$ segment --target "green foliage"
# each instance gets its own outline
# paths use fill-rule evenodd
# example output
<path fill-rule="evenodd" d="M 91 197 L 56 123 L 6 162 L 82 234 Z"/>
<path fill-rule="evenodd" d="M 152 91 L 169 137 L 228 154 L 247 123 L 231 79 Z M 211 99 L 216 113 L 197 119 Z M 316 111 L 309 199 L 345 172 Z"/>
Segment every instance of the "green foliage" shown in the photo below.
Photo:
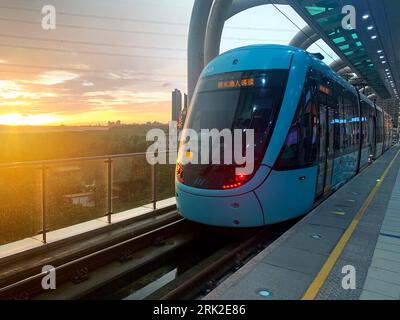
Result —
<path fill-rule="evenodd" d="M 149 124 L 127 126 L 95 131 L 26 132 L 12 132 L 0 133 L 0 146 L 2 150 L 0 162 L 18 162 L 108 155 L 145 152 L 147 147 L 145 136 L 148 131 L 156 126 L 165 130 L 166 126 Z M 47 230 L 51 231 L 102 217 L 107 213 L 107 164 L 103 161 L 90 161 L 51 165 L 46 168 L 46 203 L 48 223 Z M 40 234 L 42 227 L 42 169 L 40 165 L 20 168 L 0 168 L 0 245 Z M 152 201 L 151 168 L 144 156 L 132 158 L 117 159 L 113 160 L 113 212 L 117 213 L 148 204 Z M 174 196 L 174 166 L 157 166 L 157 201 Z M 82 203 L 73 203 L 78 200 Z"/>
<path fill-rule="evenodd" d="M 68 129 L 56 131 L 40 131 L 36 132 L 20 130 L 0 131 L 0 162 L 4 163 L 13 162 L 58 159 L 77 157 L 98 156 L 114 154 L 142 152 L 146 151 L 147 145 L 145 137 L 148 131 L 156 127 L 167 131 L 167 126 L 159 124 L 148 124 L 146 125 L 133 125 L 109 128 L 105 127 L 101 127 L 97 129 L 68 131 Z"/>

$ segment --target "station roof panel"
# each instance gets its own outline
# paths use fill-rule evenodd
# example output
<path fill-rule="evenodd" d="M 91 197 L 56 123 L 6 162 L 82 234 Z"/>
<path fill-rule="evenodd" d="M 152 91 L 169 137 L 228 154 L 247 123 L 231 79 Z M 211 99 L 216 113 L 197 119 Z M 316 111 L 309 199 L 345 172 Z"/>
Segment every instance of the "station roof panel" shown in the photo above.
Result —
<path fill-rule="evenodd" d="M 291 3 L 306 22 L 318 32 L 322 38 L 337 54 L 340 58 L 344 61 L 354 70 L 357 75 L 368 83 L 381 98 L 390 98 L 393 92 L 389 91 L 390 87 L 385 76 L 386 61 L 379 61 L 379 57 L 376 57 L 376 50 L 372 51 L 373 46 L 369 42 L 377 42 L 378 36 L 374 37 L 375 33 L 367 34 L 367 30 L 362 27 L 350 30 L 343 28 L 342 21 L 345 16 L 342 12 L 342 8 L 346 5 L 350 4 L 354 5 L 358 14 L 369 11 L 365 7 L 366 0 L 360 7 L 360 1 L 348 1 L 345 3 L 340 0 L 292 0 Z M 358 16 L 357 19 L 357 25 L 359 25 L 363 18 Z"/>

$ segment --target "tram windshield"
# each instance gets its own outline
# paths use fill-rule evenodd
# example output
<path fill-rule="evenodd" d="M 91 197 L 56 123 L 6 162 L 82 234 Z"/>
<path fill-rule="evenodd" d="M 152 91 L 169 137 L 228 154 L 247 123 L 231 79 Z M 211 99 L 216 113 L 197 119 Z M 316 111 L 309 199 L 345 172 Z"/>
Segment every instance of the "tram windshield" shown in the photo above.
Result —
<path fill-rule="evenodd" d="M 185 129 L 192 129 L 201 137 L 202 130 L 211 130 L 216 129 L 220 132 L 225 129 L 230 129 L 234 138 L 233 132 L 238 129 L 244 132 L 249 129 L 254 129 L 254 155 L 255 167 L 261 163 L 263 157 L 277 119 L 284 94 L 288 77 L 288 70 L 263 70 L 226 73 L 201 78 L 191 103 L 188 118 L 185 124 Z M 188 170 L 186 176 L 190 176 L 190 170 L 196 171 L 194 177 L 204 172 L 214 180 L 219 176 L 216 171 L 221 172 L 232 171 L 232 166 L 220 165 L 196 165 L 190 164 L 185 166 Z M 208 181 L 203 187 L 216 188 L 222 183 L 215 183 Z M 186 178 L 185 184 L 191 184 L 191 178 Z M 244 137 L 241 142 L 246 143 Z"/>

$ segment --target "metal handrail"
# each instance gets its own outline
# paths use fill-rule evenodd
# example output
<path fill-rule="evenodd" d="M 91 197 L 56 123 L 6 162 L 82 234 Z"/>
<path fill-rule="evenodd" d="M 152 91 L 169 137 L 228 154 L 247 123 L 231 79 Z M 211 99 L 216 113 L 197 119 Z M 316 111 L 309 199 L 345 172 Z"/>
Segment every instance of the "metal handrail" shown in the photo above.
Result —
<path fill-rule="evenodd" d="M 136 153 L 116 154 L 112 155 L 94 156 L 84 157 L 68 158 L 62 159 L 42 160 L 28 161 L 20 162 L 0 163 L 0 168 L 5 168 L 26 167 L 40 165 L 58 164 L 74 162 L 80 162 L 100 160 L 116 159 L 125 158 L 131 158 L 135 157 L 144 156 L 152 153 L 148 152 L 140 152 Z M 164 153 L 177 152 L 177 150 L 170 150 L 166 151 L 158 151 L 158 153 Z"/>
<path fill-rule="evenodd" d="M 46 172 L 49 165 L 70 163 L 73 162 L 83 162 L 103 160 L 107 165 L 107 211 L 105 215 L 109 224 L 112 224 L 113 207 L 112 198 L 113 174 L 113 160 L 127 158 L 132 158 L 150 155 L 150 152 L 141 152 L 137 153 L 117 154 L 111 155 L 97 156 L 60 159 L 46 160 L 6 163 L 0 164 L 0 169 L 9 168 L 15 168 L 39 166 L 41 170 L 41 182 L 42 218 L 42 241 L 45 245 L 47 242 L 48 225 L 47 216 L 48 216 L 47 211 L 48 209 L 46 192 L 47 176 Z M 157 164 L 151 164 L 151 177 L 152 207 L 153 211 L 157 210 Z M 177 152 L 174 148 L 170 150 L 158 151 L 157 154 Z"/>

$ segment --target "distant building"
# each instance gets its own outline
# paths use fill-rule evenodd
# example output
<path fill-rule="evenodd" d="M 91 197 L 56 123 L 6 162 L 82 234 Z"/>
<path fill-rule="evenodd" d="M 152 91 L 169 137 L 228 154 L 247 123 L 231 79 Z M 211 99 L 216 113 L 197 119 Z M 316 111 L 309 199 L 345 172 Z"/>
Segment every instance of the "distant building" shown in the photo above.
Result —
<path fill-rule="evenodd" d="M 172 121 L 174 121 L 178 122 L 182 108 L 182 92 L 177 89 L 175 89 L 172 93 Z"/>
<path fill-rule="evenodd" d="M 183 129 L 183 128 L 188 111 L 188 95 L 186 94 L 184 94 L 184 106 L 180 114 L 178 124 L 178 129 Z"/>
<path fill-rule="evenodd" d="M 81 205 L 79 206 L 90 208 L 95 207 L 95 193 L 93 192 L 89 192 L 87 193 L 83 193 L 67 195 L 64 195 L 64 200 L 66 204 L 77 205 Z"/>
<path fill-rule="evenodd" d="M 112 128 L 113 127 L 119 127 L 123 126 L 122 122 L 119 120 L 115 122 L 108 121 L 108 127 Z"/>
<path fill-rule="evenodd" d="M 187 111 L 188 107 L 188 95 L 186 94 L 184 94 L 184 109 L 186 109 Z"/>

